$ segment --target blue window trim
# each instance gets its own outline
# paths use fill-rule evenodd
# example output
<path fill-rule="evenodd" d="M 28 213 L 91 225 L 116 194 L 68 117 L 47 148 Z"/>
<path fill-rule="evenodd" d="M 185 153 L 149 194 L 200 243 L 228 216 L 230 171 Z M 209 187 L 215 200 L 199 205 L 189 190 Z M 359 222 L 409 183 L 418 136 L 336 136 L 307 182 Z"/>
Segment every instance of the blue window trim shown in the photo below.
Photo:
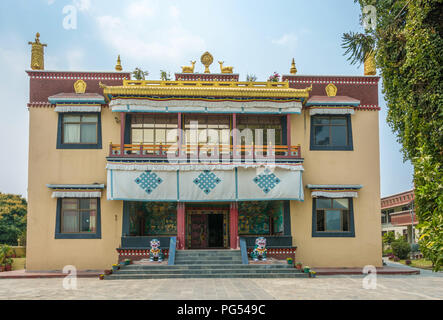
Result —
<path fill-rule="evenodd" d="M 96 228 L 96 233 L 61 233 L 61 214 L 62 198 L 58 198 L 57 201 L 56 222 L 55 231 L 55 239 L 101 239 L 101 211 L 100 198 L 96 198 L 97 200 L 97 205 Z"/>
<path fill-rule="evenodd" d="M 78 112 L 71 112 L 67 113 L 59 113 L 58 122 L 57 136 L 57 140 L 56 149 L 102 149 L 102 138 L 101 113 L 99 112 L 86 113 Z M 63 116 L 66 114 L 76 114 L 80 115 L 87 114 L 94 114 L 98 116 L 97 129 L 97 144 L 74 144 L 62 143 L 62 139 L 63 129 L 62 131 L 63 123 Z"/>
<path fill-rule="evenodd" d="M 320 232 L 316 230 L 317 223 L 316 204 L 316 199 L 318 198 L 313 198 L 312 213 L 312 237 L 355 237 L 354 215 L 353 198 L 347 198 L 349 201 L 349 217 L 350 231 L 342 232 L 326 232 L 320 231 Z"/>
<path fill-rule="evenodd" d="M 310 123 L 311 121 L 310 128 L 310 150 L 317 151 L 353 151 L 353 142 L 352 127 L 351 118 L 349 114 L 345 115 L 315 115 L 311 116 Z M 326 146 L 314 145 L 315 138 L 314 134 L 314 130 L 313 119 L 317 117 L 345 117 L 347 120 L 348 146 Z"/>

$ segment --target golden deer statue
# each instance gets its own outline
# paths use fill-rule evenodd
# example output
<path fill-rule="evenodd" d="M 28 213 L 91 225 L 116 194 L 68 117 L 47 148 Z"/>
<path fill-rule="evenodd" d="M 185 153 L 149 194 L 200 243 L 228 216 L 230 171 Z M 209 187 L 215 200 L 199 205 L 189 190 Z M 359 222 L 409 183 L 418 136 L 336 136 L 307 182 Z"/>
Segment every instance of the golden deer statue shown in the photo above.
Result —
<path fill-rule="evenodd" d="M 218 62 L 220 65 L 220 69 L 221 73 L 233 73 L 233 67 L 231 66 L 227 67 L 223 67 L 223 65 L 224 61 L 218 61 Z"/>
<path fill-rule="evenodd" d="M 190 61 L 192 65 L 193 66 L 184 66 L 180 67 L 182 68 L 182 73 L 194 73 L 194 69 L 196 61 Z"/>

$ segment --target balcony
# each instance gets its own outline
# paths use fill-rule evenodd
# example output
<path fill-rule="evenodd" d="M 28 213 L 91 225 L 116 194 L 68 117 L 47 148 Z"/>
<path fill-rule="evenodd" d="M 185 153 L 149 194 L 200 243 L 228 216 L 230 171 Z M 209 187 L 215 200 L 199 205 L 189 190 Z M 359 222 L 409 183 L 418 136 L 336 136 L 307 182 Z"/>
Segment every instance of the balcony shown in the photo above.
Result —
<path fill-rule="evenodd" d="M 179 146 L 175 145 L 131 144 L 124 144 L 122 149 L 122 144 L 110 144 L 109 146 L 109 158 L 123 158 L 127 159 L 140 158 L 166 159 L 171 157 L 182 160 L 195 159 L 206 159 L 210 161 L 219 159 L 222 160 L 230 159 L 256 161 L 273 159 L 273 157 L 277 160 L 302 160 L 301 155 L 301 149 L 300 145 L 296 146 L 272 145 L 188 145 Z"/>
<path fill-rule="evenodd" d="M 411 214 L 409 210 L 398 212 L 392 213 L 390 214 L 391 218 L 391 224 L 394 226 L 404 226 L 411 225 Z M 414 211 L 413 218 L 413 222 L 415 226 L 418 222 L 416 218 L 415 212 Z"/>

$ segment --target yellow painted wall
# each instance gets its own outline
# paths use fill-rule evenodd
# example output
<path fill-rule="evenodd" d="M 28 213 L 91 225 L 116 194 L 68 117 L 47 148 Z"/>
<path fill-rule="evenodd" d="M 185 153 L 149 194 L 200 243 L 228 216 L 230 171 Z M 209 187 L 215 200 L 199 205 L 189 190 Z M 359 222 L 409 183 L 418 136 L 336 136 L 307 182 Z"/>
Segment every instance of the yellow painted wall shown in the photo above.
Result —
<path fill-rule="evenodd" d="M 74 265 L 79 270 L 109 268 L 112 263 L 116 263 L 118 257 L 115 249 L 120 246 L 122 225 L 122 201 L 106 201 L 106 190 L 102 191 L 101 206 L 101 217 L 102 239 L 55 239 L 56 206 L 57 200 L 51 197 L 52 192 L 45 184 L 79 184 L 106 183 L 106 157 L 108 153 L 108 145 L 110 141 L 120 141 L 120 126 L 114 119 L 115 114 L 106 108 L 102 109 L 102 124 L 103 148 L 98 150 L 78 150 L 56 149 L 58 114 L 53 108 L 30 108 L 29 166 L 28 187 L 28 221 L 27 244 L 27 270 L 60 270 L 66 265 Z"/>
<path fill-rule="evenodd" d="M 123 201 L 106 201 L 106 190 L 103 191 L 101 202 L 101 217 L 102 239 L 55 239 L 56 199 L 50 197 L 52 192 L 45 184 L 79 184 L 106 183 L 106 159 L 109 141 L 120 142 L 120 126 L 114 119 L 115 115 L 107 108 L 102 109 L 102 124 L 103 148 L 99 150 L 76 150 L 56 149 L 58 115 L 53 108 L 30 108 L 29 173 L 28 192 L 27 270 L 60 270 L 66 265 L 74 265 L 79 270 L 109 268 L 118 258 L 116 250 L 121 241 Z M 296 260 L 312 267 L 361 267 L 369 264 L 381 267 L 381 249 L 380 198 L 378 112 L 372 111 L 358 111 L 351 116 L 352 122 L 354 151 L 309 151 L 310 118 L 308 113 L 304 111 L 302 115 L 291 115 L 292 145 L 301 144 L 304 163 L 303 184 L 359 184 L 364 185 L 354 203 L 355 238 L 312 238 L 312 201 L 309 190 L 305 189 L 305 202 L 291 201 L 291 223 L 294 245 L 298 246 Z"/>
<path fill-rule="evenodd" d="M 291 201 L 291 224 L 293 239 L 293 245 L 297 246 L 296 260 L 312 267 L 362 267 L 366 265 L 382 266 L 382 253 L 380 211 L 380 175 L 379 152 L 379 126 L 378 111 L 357 111 L 351 116 L 354 151 L 310 151 L 310 120 L 309 111 L 304 110 L 302 115 L 291 115 L 291 136 L 292 144 L 298 144 L 302 146 L 301 152 L 304 160 L 303 185 L 312 184 L 353 184 L 364 185 L 358 193 L 358 198 L 353 199 L 354 210 L 355 238 L 312 237 L 312 207 L 313 203 L 309 189 L 304 188 L 305 198 L 304 202 Z"/>

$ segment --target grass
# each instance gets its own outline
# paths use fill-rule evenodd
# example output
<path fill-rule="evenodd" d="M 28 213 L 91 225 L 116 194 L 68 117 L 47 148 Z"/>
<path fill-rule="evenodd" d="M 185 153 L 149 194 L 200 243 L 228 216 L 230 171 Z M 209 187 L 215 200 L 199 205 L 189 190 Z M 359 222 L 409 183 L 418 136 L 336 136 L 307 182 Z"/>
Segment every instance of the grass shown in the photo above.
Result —
<path fill-rule="evenodd" d="M 13 258 L 12 270 L 21 270 L 25 269 L 25 264 L 26 258 Z"/>
<path fill-rule="evenodd" d="M 411 264 L 409 266 L 417 268 L 427 269 L 432 270 L 432 262 L 428 260 L 424 259 L 419 259 L 415 260 L 411 260 Z M 401 260 L 397 262 L 399 262 L 406 265 L 405 260 Z"/>

